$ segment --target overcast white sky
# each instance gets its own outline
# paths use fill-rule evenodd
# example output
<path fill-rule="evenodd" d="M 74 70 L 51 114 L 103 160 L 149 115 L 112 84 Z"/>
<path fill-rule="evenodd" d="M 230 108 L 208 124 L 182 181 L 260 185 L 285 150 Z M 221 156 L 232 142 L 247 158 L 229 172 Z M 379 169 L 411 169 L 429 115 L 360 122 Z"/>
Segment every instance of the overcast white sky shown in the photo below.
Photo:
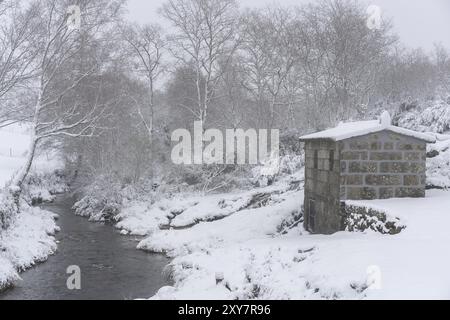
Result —
<path fill-rule="evenodd" d="M 432 49 L 435 42 L 440 42 L 450 49 L 450 0 L 371 0 L 369 1 L 361 0 L 361 3 L 378 5 L 386 16 L 393 18 L 395 29 L 404 44 L 413 47 L 422 47 L 427 50 Z M 128 0 L 129 18 L 140 23 L 158 22 L 162 24 L 166 23 L 157 15 L 157 10 L 165 0 Z M 241 7 L 259 7 L 274 3 L 278 3 L 284 5 L 289 5 L 308 2 L 314 1 L 312 0 L 239 0 Z"/>

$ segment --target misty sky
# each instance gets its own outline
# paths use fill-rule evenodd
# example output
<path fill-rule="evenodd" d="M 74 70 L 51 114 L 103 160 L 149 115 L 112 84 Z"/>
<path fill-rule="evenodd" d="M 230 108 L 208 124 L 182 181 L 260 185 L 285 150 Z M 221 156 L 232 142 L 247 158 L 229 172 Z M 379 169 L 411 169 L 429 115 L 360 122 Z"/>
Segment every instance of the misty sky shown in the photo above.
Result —
<path fill-rule="evenodd" d="M 365 1 L 361 0 L 361 2 L 368 5 L 373 4 L 379 6 L 385 15 L 393 19 L 395 30 L 405 45 L 412 47 L 422 47 L 427 50 L 432 49 L 435 42 L 440 42 L 450 49 L 450 0 L 375 0 Z M 165 0 L 129 0 L 129 18 L 140 23 L 158 22 L 162 24 L 166 23 L 157 15 L 157 10 Z M 284 5 L 289 5 L 308 2 L 313 0 L 237 0 L 242 7 L 259 7 L 274 3 L 278 3 Z"/>

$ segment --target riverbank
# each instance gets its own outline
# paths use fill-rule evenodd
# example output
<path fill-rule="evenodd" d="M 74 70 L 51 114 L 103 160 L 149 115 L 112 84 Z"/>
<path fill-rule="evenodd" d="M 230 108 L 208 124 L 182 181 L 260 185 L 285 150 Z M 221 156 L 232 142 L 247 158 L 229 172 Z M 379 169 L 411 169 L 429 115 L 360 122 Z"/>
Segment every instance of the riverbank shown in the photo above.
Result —
<path fill-rule="evenodd" d="M 61 162 L 57 155 L 53 153 L 38 155 L 33 164 L 30 179 L 26 182 L 23 201 L 21 205 L 21 211 L 13 216 L 9 226 L 5 229 L 0 228 L 0 291 L 21 280 L 19 273 L 45 260 L 57 250 L 55 235 L 59 229 L 55 221 L 57 217 L 54 213 L 29 205 L 36 201 L 51 201 L 54 193 L 64 192 L 66 188 L 64 181 L 55 174 L 55 170 L 61 167 Z M 30 142 L 29 125 L 25 124 L 16 124 L 0 129 L 0 139 L 1 143 L 0 150 L 0 211 L 5 213 L 5 219 L 10 215 L 11 211 L 10 201 L 7 197 L 6 185 L 25 162 L 25 156 Z"/>
<path fill-rule="evenodd" d="M 23 206 L 21 212 L 13 219 L 9 228 L 0 232 L 0 292 L 20 281 L 20 273 L 44 261 L 57 250 L 57 243 L 54 235 L 60 230 L 56 223 L 57 215 L 51 212 L 35 207 L 31 207 Z"/>
<path fill-rule="evenodd" d="M 45 204 L 44 209 L 58 216 L 58 225 L 61 230 L 55 237 L 58 247 L 56 254 L 50 256 L 46 262 L 36 266 L 19 275 L 24 281 L 16 281 L 16 285 L 0 294 L 0 299 L 9 300 L 88 300 L 105 299 L 118 300 L 142 298 L 153 295 L 161 288 L 169 284 L 163 275 L 163 270 L 170 261 L 164 255 L 147 253 L 136 249 L 136 244 L 141 238 L 121 235 L 119 231 L 108 224 L 98 223 L 91 223 L 88 219 L 76 216 L 71 208 L 73 204 L 73 199 L 63 195 L 57 197 L 53 203 Z M 68 277 L 67 270 L 68 266 L 78 266 L 81 271 L 81 290 L 69 290 L 66 284 Z"/>
<path fill-rule="evenodd" d="M 425 198 L 359 201 L 354 204 L 377 209 L 406 227 L 397 235 L 382 234 L 368 229 L 362 232 L 341 232 L 331 235 L 312 235 L 305 231 L 302 225 L 301 206 L 303 202 L 302 177 L 292 177 L 268 187 L 239 192 L 207 195 L 177 194 L 174 198 L 153 202 L 142 200 L 131 202 L 121 210 L 117 227 L 122 228 L 122 233 L 146 235 L 137 248 L 151 252 L 162 252 L 173 258 L 168 269 L 174 285 L 161 288 L 152 298 L 165 300 L 190 299 L 200 300 L 207 299 L 243 300 L 289 299 L 450 299 L 450 287 L 448 245 L 450 238 L 448 231 L 450 199 L 450 191 L 428 190 Z M 405 268 L 409 270 L 410 277 L 403 276 Z"/>

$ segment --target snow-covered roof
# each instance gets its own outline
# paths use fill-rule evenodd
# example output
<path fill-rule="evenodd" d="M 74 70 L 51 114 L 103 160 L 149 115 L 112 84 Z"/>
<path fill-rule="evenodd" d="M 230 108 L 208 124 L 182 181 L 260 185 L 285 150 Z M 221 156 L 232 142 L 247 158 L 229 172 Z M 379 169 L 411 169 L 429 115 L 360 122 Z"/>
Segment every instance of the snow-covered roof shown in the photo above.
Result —
<path fill-rule="evenodd" d="M 337 127 L 311 134 L 303 136 L 299 139 L 303 141 L 317 139 L 330 139 L 334 141 L 340 141 L 355 137 L 361 136 L 386 130 L 425 141 L 429 143 L 436 143 L 436 138 L 430 135 L 391 125 L 391 119 L 388 113 L 386 112 L 382 114 L 379 120 L 363 121 L 344 123 L 339 124 Z"/>

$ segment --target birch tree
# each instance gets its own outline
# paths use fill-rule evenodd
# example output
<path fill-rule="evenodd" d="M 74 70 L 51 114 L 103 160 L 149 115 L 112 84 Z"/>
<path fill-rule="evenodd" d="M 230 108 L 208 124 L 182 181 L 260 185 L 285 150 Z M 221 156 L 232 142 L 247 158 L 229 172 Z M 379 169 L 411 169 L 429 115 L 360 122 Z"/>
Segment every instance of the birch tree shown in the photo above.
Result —
<path fill-rule="evenodd" d="M 153 147 L 155 128 L 155 89 L 156 83 L 164 71 L 163 62 L 163 50 L 165 50 L 166 43 L 162 36 L 162 29 L 157 25 L 148 25 L 141 27 L 136 25 L 125 29 L 123 33 L 133 58 L 133 63 L 136 67 L 137 74 L 144 77 L 148 87 L 148 117 L 145 116 L 139 103 L 136 103 L 139 115 L 146 129 L 150 145 L 150 161 L 153 162 Z M 150 176 L 153 180 L 153 166 L 152 164 Z"/>
<path fill-rule="evenodd" d="M 392 46 L 397 39 L 390 34 L 391 26 L 389 20 L 383 20 L 379 29 L 374 30 L 367 28 L 367 17 L 365 13 L 365 7 L 349 0 L 325 0 L 305 10 L 308 21 L 314 23 L 310 28 L 314 30 L 312 34 L 316 35 L 316 49 L 320 54 L 322 67 L 320 73 L 325 82 L 326 97 L 329 101 L 324 104 L 324 109 L 317 112 L 327 114 L 326 125 L 332 125 L 340 120 L 363 116 L 366 107 L 371 103 L 370 98 L 374 93 L 381 74 L 381 69 Z"/>
<path fill-rule="evenodd" d="M 13 98 L 11 93 L 19 88 L 23 88 L 33 76 L 33 62 L 35 53 L 32 49 L 32 35 L 31 24 L 33 11 L 27 11 L 23 12 L 16 2 L 5 1 L 0 1 L 0 128 L 11 124 L 15 122 L 27 119 L 26 111 L 24 106 L 19 106 Z"/>
<path fill-rule="evenodd" d="M 257 111 L 260 116 L 260 124 L 269 129 L 279 125 L 280 115 L 288 105 L 283 96 L 283 91 L 288 78 L 296 63 L 298 55 L 295 51 L 294 43 L 295 43 L 293 28 L 293 16 L 289 8 L 275 7 L 267 7 L 269 8 L 255 10 L 251 11 L 246 14 L 244 19 L 245 23 L 243 34 L 243 56 L 246 61 L 246 65 L 245 70 L 247 74 L 247 78 L 246 87 L 255 98 L 257 107 Z"/>
<path fill-rule="evenodd" d="M 245 79 L 245 74 L 243 71 L 243 61 L 237 55 L 227 67 L 222 76 L 218 90 L 221 99 L 216 103 L 217 107 L 214 111 L 215 126 L 223 129 L 227 129 L 231 128 L 235 131 L 245 125 L 245 121 L 250 117 L 248 108 L 245 108 L 248 102 L 245 89 L 243 86 Z"/>
<path fill-rule="evenodd" d="M 450 55 L 447 49 L 443 45 L 438 43 L 434 45 L 434 62 L 436 66 L 436 78 L 439 93 L 442 95 L 449 94 L 450 88 Z"/>
<path fill-rule="evenodd" d="M 85 0 L 75 2 L 83 16 L 73 17 L 68 9 L 73 7 L 72 2 L 57 0 L 32 1 L 28 9 L 32 14 L 34 46 L 36 53 L 35 63 L 36 69 L 35 87 L 36 95 L 32 119 L 31 137 L 25 164 L 14 178 L 11 185 L 11 189 L 15 196 L 17 201 L 21 193 L 22 186 L 31 168 L 39 143 L 46 139 L 50 139 L 63 136 L 70 137 L 86 137 L 94 135 L 98 129 L 97 124 L 99 119 L 104 116 L 106 109 L 104 105 L 99 105 L 95 103 L 87 108 L 73 99 L 69 100 L 65 99 L 86 79 L 100 69 L 102 60 L 94 58 L 89 61 L 82 61 L 83 65 L 78 68 L 68 67 L 82 52 L 87 46 L 92 45 L 95 38 L 100 36 L 103 27 L 110 23 L 121 7 L 121 1 L 104 0 L 92 2 Z M 81 19 L 79 25 L 73 25 L 72 19 Z"/>
<path fill-rule="evenodd" d="M 235 0 L 169 0 L 160 10 L 162 16 L 172 23 L 176 33 L 169 37 L 172 47 L 171 51 L 176 60 L 184 65 L 194 64 L 196 75 L 194 80 L 197 92 L 197 108 L 189 110 L 203 126 L 207 126 L 209 109 L 216 92 L 219 81 L 224 70 L 223 66 L 229 63 L 239 43 L 237 29 L 239 18 L 238 6 Z"/>

